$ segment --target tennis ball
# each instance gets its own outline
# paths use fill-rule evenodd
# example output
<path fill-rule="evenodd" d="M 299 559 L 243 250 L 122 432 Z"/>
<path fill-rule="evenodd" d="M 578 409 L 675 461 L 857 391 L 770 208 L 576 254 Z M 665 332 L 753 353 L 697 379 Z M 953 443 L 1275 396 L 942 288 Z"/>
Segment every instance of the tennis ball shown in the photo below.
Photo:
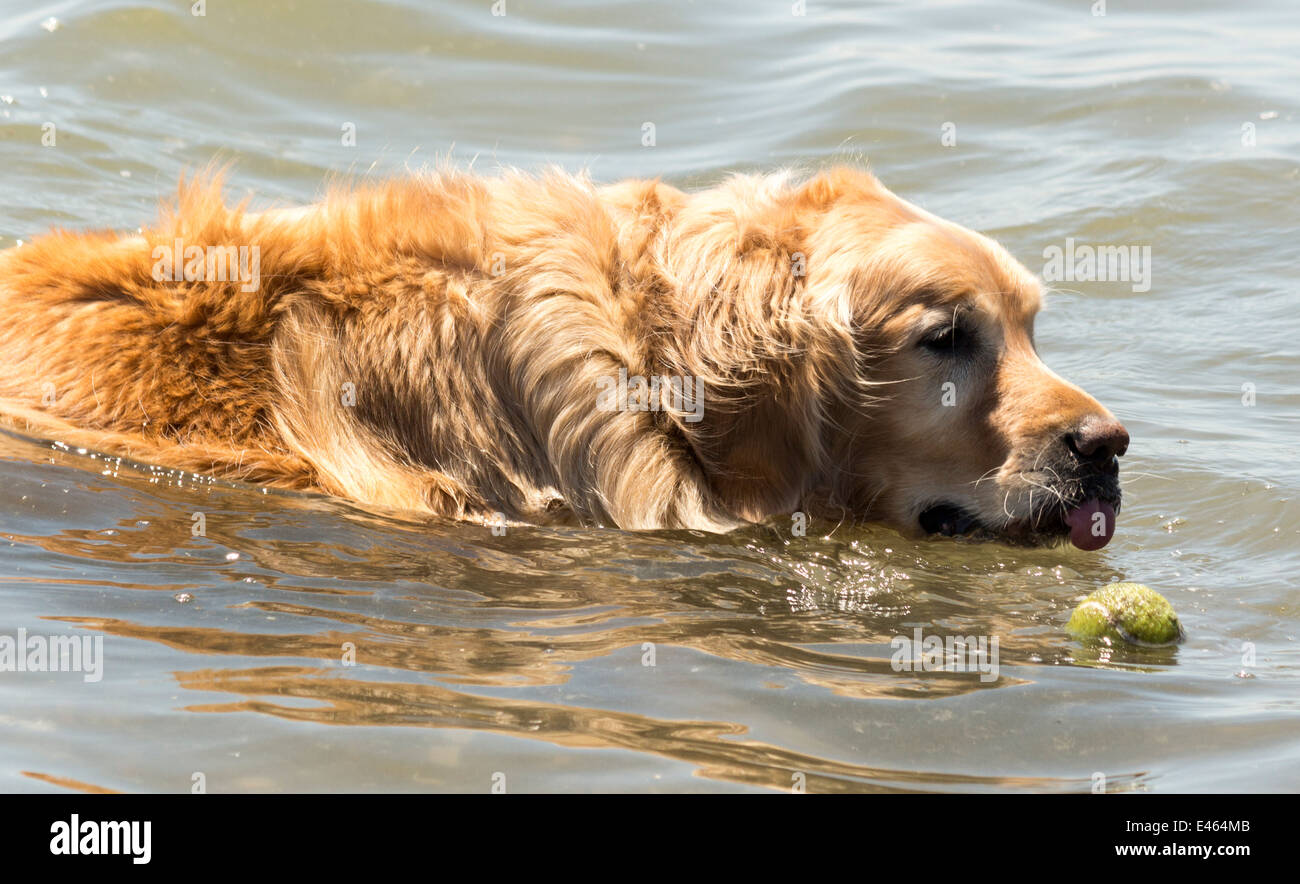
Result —
<path fill-rule="evenodd" d="M 1117 638 L 1131 644 L 1149 647 L 1168 646 L 1182 641 L 1184 633 L 1174 609 L 1165 598 L 1145 585 L 1134 583 L 1113 583 L 1091 594 L 1074 610 L 1065 628 L 1068 633 L 1077 639 L 1104 638 Z"/>

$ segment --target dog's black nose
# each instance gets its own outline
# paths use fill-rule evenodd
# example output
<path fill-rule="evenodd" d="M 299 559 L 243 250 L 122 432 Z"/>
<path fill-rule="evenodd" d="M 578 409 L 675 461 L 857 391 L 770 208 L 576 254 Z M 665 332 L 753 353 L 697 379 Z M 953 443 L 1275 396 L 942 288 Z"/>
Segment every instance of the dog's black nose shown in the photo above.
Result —
<path fill-rule="evenodd" d="M 1105 463 L 1113 457 L 1119 457 L 1125 454 L 1131 438 L 1123 425 L 1115 419 L 1090 416 L 1064 437 L 1068 448 L 1082 459 L 1098 463 Z"/>

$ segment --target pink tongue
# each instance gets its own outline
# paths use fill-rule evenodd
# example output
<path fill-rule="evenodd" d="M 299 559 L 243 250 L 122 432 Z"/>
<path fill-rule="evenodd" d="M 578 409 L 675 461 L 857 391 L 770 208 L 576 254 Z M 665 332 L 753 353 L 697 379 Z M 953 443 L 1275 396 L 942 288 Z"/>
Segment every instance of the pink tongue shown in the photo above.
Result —
<path fill-rule="evenodd" d="M 1094 498 L 1088 500 L 1067 512 L 1065 518 L 1070 530 L 1070 539 L 1072 544 L 1081 550 L 1090 551 L 1098 550 L 1106 545 L 1113 535 L 1115 527 L 1115 512 L 1112 505 Z"/>

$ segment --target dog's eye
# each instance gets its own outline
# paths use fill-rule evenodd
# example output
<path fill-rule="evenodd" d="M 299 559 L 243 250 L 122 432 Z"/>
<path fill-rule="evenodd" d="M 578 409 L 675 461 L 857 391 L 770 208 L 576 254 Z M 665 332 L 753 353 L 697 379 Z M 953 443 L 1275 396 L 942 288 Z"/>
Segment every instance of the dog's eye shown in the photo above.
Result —
<path fill-rule="evenodd" d="M 974 344 L 973 336 L 959 325 L 953 324 L 947 324 L 929 332 L 921 338 L 918 344 L 922 348 L 939 355 L 955 355 L 970 351 Z"/>

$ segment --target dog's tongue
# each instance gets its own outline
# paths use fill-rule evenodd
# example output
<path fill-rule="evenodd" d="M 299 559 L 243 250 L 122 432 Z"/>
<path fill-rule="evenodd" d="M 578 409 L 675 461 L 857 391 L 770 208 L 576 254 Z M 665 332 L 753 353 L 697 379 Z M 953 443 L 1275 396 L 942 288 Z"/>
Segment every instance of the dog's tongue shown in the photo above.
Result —
<path fill-rule="evenodd" d="M 1087 551 L 1095 551 L 1105 546 L 1113 535 L 1115 528 L 1115 508 L 1109 503 L 1092 498 L 1066 512 L 1065 520 L 1070 529 L 1070 540 L 1075 547 Z"/>

